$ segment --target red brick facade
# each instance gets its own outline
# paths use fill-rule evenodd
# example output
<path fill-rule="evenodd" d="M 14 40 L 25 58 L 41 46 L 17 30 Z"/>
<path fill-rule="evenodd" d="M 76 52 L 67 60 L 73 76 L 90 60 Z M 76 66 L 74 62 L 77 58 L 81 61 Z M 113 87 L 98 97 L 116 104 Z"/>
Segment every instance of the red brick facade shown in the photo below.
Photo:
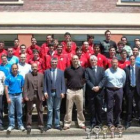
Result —
<path fill-rule="evenodd" d="M 116 12 L 133 13 L 139 13 L 140 11 L 140 7 L 138 6 L 117 6 L 116 4 L 118 0 L 24 0 L 24 4 L 22 5 L 0 5 L 0 11 L 11 12 L 25 12 L 29 11 L 42 12 Z"/>

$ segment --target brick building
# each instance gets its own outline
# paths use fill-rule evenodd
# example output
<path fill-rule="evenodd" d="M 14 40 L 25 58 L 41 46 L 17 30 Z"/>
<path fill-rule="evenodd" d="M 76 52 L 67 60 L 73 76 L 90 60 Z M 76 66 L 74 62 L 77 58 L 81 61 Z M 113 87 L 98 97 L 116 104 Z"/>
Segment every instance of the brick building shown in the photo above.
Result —
<path fill-rule="evenodd" d="M 127 36 L 130 43 L 133 43 L 134 38 L 139 37 L 140 33 L 140 0 L 0 0 L 0 40 L 6 40 L 6 46 L 12 46 L 13 39 L 17 37 L 20 39 L 20 44 L 25 43 L 28 47 L 30 44 L 30 40 L 32 36 L 35 36 L 40 44 L 45 41 L 46 34 L 54 34 L 54 37 L 59 39 L 60 41 L 63 40 L 63 34 L 68 30 L 72 35 L 73 40 L 77 42 L 80 45 L 82 41 L 86 40 L 86 34 L 95 34 L 95 42 L 104 39 L 104 31 L 107 29 L 111 30 L 112 34 L 113 34 L 112 39 L 118 42 L 123 35 Z"/>

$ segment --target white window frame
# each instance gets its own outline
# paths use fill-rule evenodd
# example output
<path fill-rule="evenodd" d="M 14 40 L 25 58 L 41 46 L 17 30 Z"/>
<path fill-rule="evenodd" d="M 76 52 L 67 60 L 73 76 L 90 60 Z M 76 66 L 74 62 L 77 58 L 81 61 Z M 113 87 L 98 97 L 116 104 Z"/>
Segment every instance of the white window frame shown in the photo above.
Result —
<path fill-rule="evenodd" d="M 123 6 L 123 5 L 126 6 L 140 6 L 140 2 L 122 2 L 121 0 L 117 0 L 117 5 L 120 6 L 118 5 Z"/>
<path fill-rule="evenodd" d="M 1 5 L 9 4 L 13 5 L 11 4 L 15 5 L 18 4 L 16 5 L 20 5 L 24 4 L 24 1 L 22 0 L 15 1 L 11 1 L 5 0 L 7 1 L 0 1 L 0 5 L 3 4 Z"/>

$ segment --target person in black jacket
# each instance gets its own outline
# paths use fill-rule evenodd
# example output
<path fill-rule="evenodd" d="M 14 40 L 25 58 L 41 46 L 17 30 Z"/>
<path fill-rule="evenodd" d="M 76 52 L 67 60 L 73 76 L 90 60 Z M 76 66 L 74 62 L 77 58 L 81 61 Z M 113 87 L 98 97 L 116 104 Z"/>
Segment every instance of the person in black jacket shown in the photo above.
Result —
<path fill-rule="evenodd" d="M 102 105 L 102 100 L 103 86 L 105 81 L 104 76 L 104 69 L 102 67 L 98 67 L 97 64 L 97 57 L 95 55 L 91 55 L 93 56 L 90 56 L 90 62 L 91 66 L 87 68 L 86 68 L 85 72 L 85 76 L 87 88 L 87 95 L 89 102 L 91 117 L 90 121 L 90 125 L 92 128 L 96 125 L 101 125 L 102 123 L 101 115 Z"/>

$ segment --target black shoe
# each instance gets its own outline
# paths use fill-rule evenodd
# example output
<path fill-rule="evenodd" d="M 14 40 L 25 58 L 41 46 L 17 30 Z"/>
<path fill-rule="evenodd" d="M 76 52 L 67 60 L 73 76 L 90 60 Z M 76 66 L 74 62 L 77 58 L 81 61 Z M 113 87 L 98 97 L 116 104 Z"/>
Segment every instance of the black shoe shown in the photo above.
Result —
<path fill-rule="evenodd" d="M 27 128 L 27 134 L 30 134 L 31 132 L 31 128 Z"/>
<path fill-rule="evenodd" d="M 130 122 L 126 122 L 125 127 L 125 129 L 129 128 L 131 125 L 131 123 Z"/>
<path fill-rule="evenodd" d="M 45 127 L 44 131 L 47 131 L 51 129 L 51 127 Z"/>
<path fill-rule="evenodd" d="M 4 129 L 4 127 L 2 126 L 0 126 L 0 131 L 3 131 Z"/>
<path fill-rule="evenodd" d="M 44 128 L 42 127 L 43 128 L 38 128 L 40 129 L 40 133 L 43 133 L 44 132 Z"/>
<path fill-rule="evenodd" d="M 62 131 L 62 127 L 60 126 L 56 127 L 54 128 L 56 129 Z"/>

